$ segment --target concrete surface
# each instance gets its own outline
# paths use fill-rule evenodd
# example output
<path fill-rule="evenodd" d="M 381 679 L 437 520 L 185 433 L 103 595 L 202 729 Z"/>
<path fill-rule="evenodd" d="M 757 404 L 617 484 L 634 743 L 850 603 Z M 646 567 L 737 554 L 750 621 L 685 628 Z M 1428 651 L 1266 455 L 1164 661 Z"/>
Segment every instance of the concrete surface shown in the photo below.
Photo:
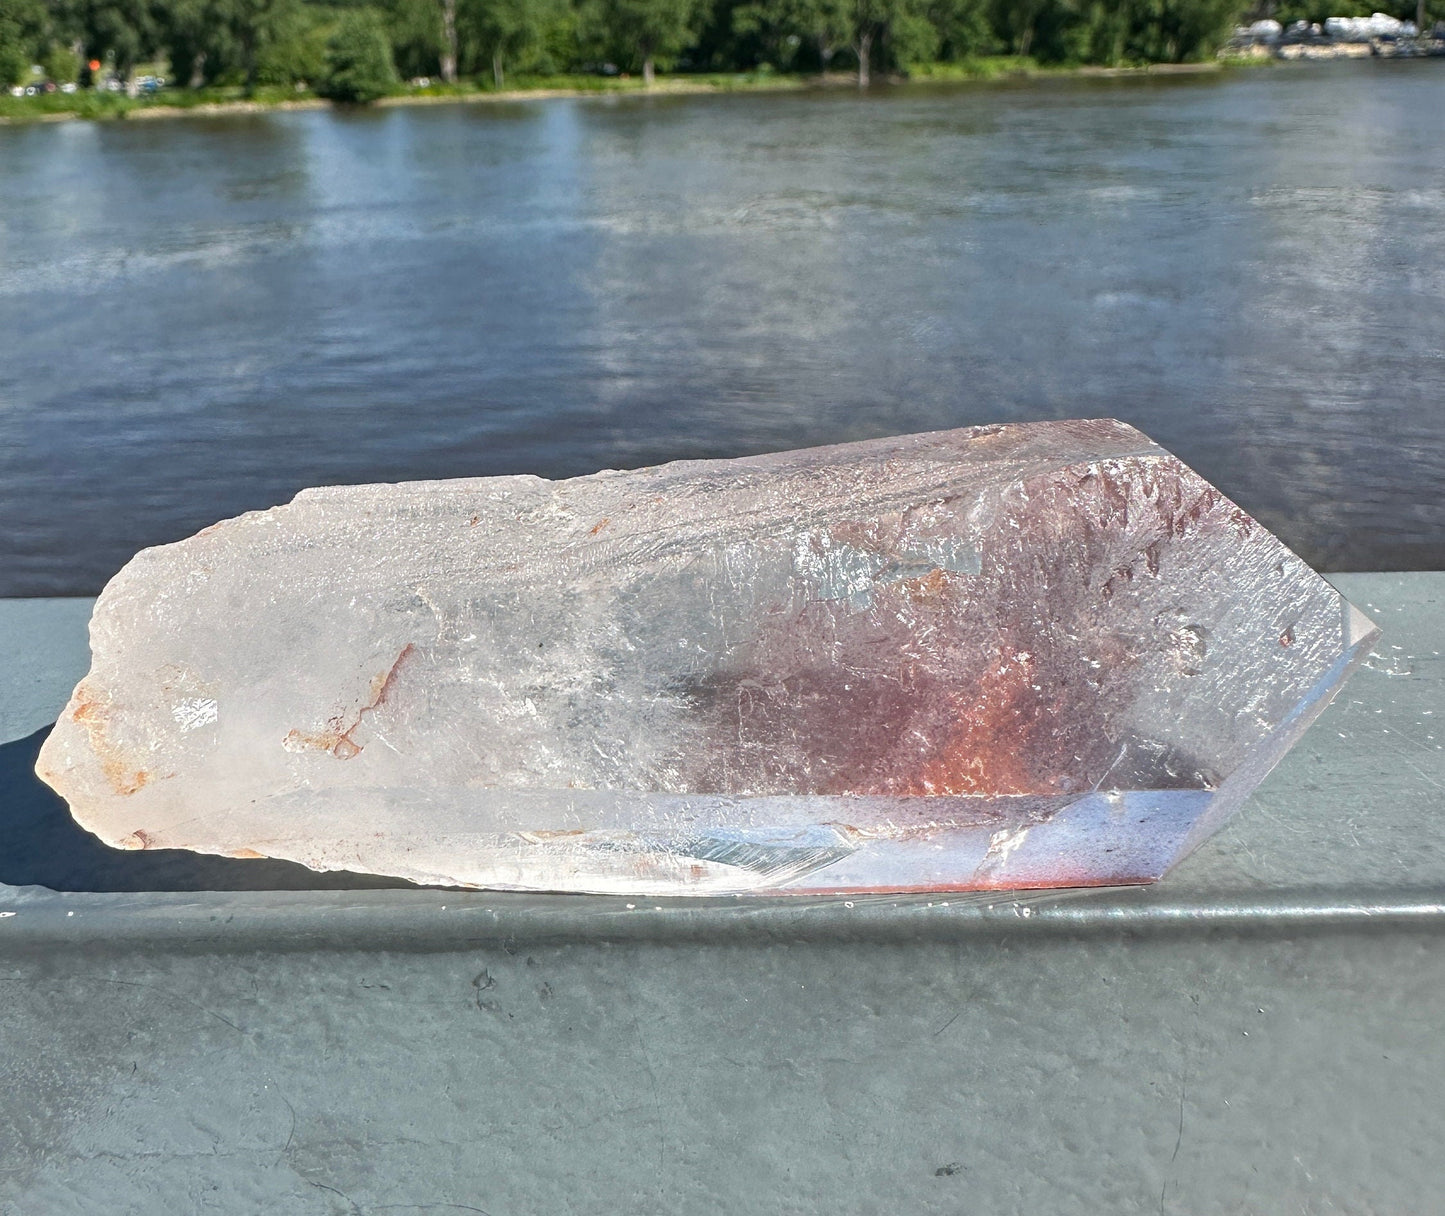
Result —
<path fill-rule="evenodd" d="M 1237 818 L 1163 883 L 1147 890 L 1006 898 L 651 902 L 417 891 L 87 893 L 0 886 L 0 1212 L 9 1213 L 782 1213 L 1426 1213 L 1441 1210 L 1438 1161 L 1445 1136 L 1445 948 L 1444 574 L 1338 576 L 1333 581 L 1386 629 L 1374 656 Z M 7 673 L 3 743 L 52 719 L 86 665 L 82 603 L 0 602 L 0 669 Z"/>

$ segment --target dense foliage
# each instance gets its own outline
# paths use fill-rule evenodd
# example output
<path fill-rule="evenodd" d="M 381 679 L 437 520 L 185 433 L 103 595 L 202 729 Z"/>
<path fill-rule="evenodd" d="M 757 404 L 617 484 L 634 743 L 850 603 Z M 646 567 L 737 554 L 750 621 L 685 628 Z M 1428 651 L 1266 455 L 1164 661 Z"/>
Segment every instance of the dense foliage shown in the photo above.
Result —
<path fill-rule="evenodd" d="M 1379 5 L 1348 0 L 1144 0 L 376 0 L 369 6 L 361 0 L 0 0 L 0 84 L 117 80 L 136 88 L 137 73 L 149 65 L 166 73 L 172 86 L 309 87 L 324 95 L 358 101 L 393 89 L 397 75 L 447 81 L 481 77 L 500 87 L 508 73 L 640 73 L 650 81 L 655 68 L 721 71 L 854 71 L 860 78 L 942 62 L 969 62 L 992 54 L 1027 57 L 1042 63 L 1123 64 L 1196 60 L 1210 56 L 1235 22 L 1266 13 L 1285 19 L 1370 11 Z M 1415 16 L 1414 0 L 1399 15 Z"/>
<path fill-rule="evenodd" d="M 390 39 L 379 15 L 370 9 L 356 9 L 343 14 L 327 43 L 322 78 L 317 86 L 322 95 L 343 103 L 367 103 L 387 95 L 398 83 Z"/>

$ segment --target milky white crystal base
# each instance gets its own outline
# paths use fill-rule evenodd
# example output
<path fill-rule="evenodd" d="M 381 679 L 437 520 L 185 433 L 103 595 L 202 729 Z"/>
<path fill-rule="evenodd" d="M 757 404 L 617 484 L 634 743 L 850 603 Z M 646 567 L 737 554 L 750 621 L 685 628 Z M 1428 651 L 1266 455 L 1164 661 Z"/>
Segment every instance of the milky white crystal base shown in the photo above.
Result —
<path fill-rule="evenodd" d="M 223 522 L 184 542 L 142 552 L 105 588 L 92 621 L 93 664 L 44 747 L 37 767 L 87 828 L 119 848 L 181 848 L 469 886 L 665 895 L 741 891 L 964 890 L 1150 882 L 1221 824 L 1331 698 L 1374 637 L 1373 626 L 1244 512 L 1132 427 L 1100 420 L 967 429 L 729 461 L 691 462 L 557 482 L 515 477 L 308 490 L 287 506 Z"/>

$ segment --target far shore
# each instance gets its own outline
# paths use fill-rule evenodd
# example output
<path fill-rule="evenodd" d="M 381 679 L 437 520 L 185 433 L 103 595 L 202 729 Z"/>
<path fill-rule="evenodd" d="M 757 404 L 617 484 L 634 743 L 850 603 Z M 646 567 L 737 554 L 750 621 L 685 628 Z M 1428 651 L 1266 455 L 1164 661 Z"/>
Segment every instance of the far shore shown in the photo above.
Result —
<path fill-rule="evenodd" d="M 387 96 L 372 104 L 377 108 L 430 105 L 508 103 L 557 98 L 637 97 L 856 88 L 856 79 L 850 72 L 821 75 L 752 74 L 660 77 L 649 87 L 640 80 L 623 77 L 584 78 L 576 84 L 537 84 L 498 89 L 424 89 Z M 71 94 L 65 100 L 77 99 L 75 109 L 41 109 L 36 98 L 0 99 L 11 103 L 12 113 L 0 113 L 0 125 L 71 121 L 145 120 L 197 116 L 226 116 L 332 108 L 333 103 L 316 96 L 204 99 L 178 104 L 147 98 L 132 99 L 117 95 Z M 1024 60 L 995 60 L 972 65 L 932 65 L 905 77 L 875 77 L 875 83 L 894 85 L 989 83 L 1063 77 L 1099 78 L 1212 74 L 1233 66 L 1227 61 L 1123 67 L 1041 67 Z M 27 105 L 35 105 L 35 113 L 13 112 Z M 55 93 L 43 100 L 54 106 Z"/>

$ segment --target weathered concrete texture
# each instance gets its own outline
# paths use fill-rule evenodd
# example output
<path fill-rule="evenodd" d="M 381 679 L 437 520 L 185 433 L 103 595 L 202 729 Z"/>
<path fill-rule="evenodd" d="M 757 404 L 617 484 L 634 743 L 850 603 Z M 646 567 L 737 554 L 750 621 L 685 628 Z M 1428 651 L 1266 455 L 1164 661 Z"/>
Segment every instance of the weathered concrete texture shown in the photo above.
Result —
<path fill-rule="evenodd" d="M 96 1212 L 489 1213 L 1047 1212 L 1051 1213 L 1428 1212 L 1438 1207 L 1436 1159 L 1445 1136 L 1445 1053 L 1437 1008 L 1445 983 L 1445 697 L 1445 575 L 1349 576 L 1334 581 L 1386 630 L 1368 665 L 1230 825 L 1155 889 L 1030 902 L 816 901 L 675 904 L 414 891 L 132 896 L 1 890 L 0 972 L 0 1212 L 22 1216 Z M 70 676 L 55 680 L 57 712 Z"/>
<path fill-rule="evenodd" d="M 39 598 L 0 601 L 0 739 L 0 743 L 19 738 L 56 720 L 58 694 L 61 707 L 87 668 L 86 630 L 93 603 L 90 599 Z"/>
<path fill-rule="evenodd" d="M 349 951 L 212 955 L 131 950 L 6 961 L 3 1210 L 20 1214 L 203 1212 L 548 1214 L 570 1213 L 1159 1212 L 1397 1212 L 1431 1211 L 1445 1116 L 1437 998 L 1445 979 L 1445 954 L 1435 936 L 1330 934 L 1302 939 L 989 940 L 924 946 L 630 945 L 376 953 Z"/>

